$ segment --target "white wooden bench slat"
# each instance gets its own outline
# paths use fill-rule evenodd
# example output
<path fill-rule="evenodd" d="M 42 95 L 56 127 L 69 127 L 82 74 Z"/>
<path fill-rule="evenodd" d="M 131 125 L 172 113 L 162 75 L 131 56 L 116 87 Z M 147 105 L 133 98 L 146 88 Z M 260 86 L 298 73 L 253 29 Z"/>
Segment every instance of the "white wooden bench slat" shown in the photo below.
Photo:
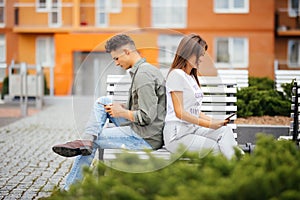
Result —
<path fill-rule="evenodd" d="M 203 87 L 201 88 L 204 94 L 206 93 L 211 94 L 236 94 L 237 91 L 236 88 L 218 87 Z M 107 88 L 108 95 L 111 92 L 118 94 L 119 93 L 123 94 L 121 93 L 127 94 L 124 92 L 128 92 L 130 85 L 124 84 L 120 86 L 114 86 L 108 85 Z"/>
<path fill-rule="evenodd" d="M 222 119 L 227 118 L 223 116 L 226 116 L 224 114 L 220 114 L 219 112 L 215 114 L 212 112 L 206 112 L 205 114 L 210 117 L 212 117 L 216 119 Z M 233 121 L 237 118 L 236 115 L 231 118 Z"/>
<path fill-rule="evenodd" d="M 237 99 L 236 97 L 231 97 L 215 96 L 204 96 L 203 98 L 203 102 L 223 102 L 230 103 L 230 102 L 234 103 L 238 100 Z"/>
<path fill-rule="evenodd" d="M 232 75 L 230 76 L 235 75 L 244 75 L 248 76 L 248 70 L 241 70 L 229 69 L 225 69 L 223 70 L 219 69 L 218 72 L 219 74 L 226 75 Z"/>
<path fill-rule="evenodd" d="M 237 92 L 236 88 L 232 88 L 220 87 L 203 87 L 201 88 L 203 92 L 204 93 L 215 93 L 224 94 L 222 93 L 229 94 L 235 94 Z"/>
<path fill-rule="evenodd" d="M 220 77 L 204 77 L 198 76 L 199 80 L 201 83 L 201 85 L 205 85 L 209 84 L 214 85 L 222 85 L 223 83 L 227 85 L 231 85 L 229 84 L 235 85 L 236 83 L 236 82 L 231 76 L 231 79 L 228 79 Z M 129 83 L 131 82 L 131 78 L 130 75 L 108 75 L 107 80 L 107 84 L 111 83 L 115 84 L 116 83 Z"/>
<path fill-rule="evenodd" d="M 143 151 L 126 150 L 120 149 L 105 149 L 104 160 L 112 160 L 116 159 L 116 154 L 125 153 L 139 155 L 137 156 L 141 159 L 149 159 L 147 152 Z M 170 152 L 165 149 L 160 149 L 156 151 L 151 151 L 148 153 L 158 158 L 162 158 L 168 160 L 169 160 L 171 155 Z"/>
<path fill-rule="evenodd" d="M 300 70 L 275 70 L 275 74 L 278 75 L 300 75 Z"/>
<path fill-rule="evenodd" d="M 233 97 L 219 96 L 204 96 L 202 102 L 205 103 L 217 102 L 224 103 L 222 102 L 231 103 L 235 103 L 237 101 L 237 97 Z M 125 95 L 119 95 L 115 94 L 117 95 L 110 95 L 114 101 L 119 101 L 126 102 L 128 99 L 129 98 Z"/>
<path fill-rule="evenodd" d="M 220 106 L 214 105 L 210 106 L 206 105 L 202 105 L 201 107 L 201 111 L 219 111 L 223 112 L 225 111 L 230 112 L 228 111 L 232 112 L 236 112 L 237 111 L 237 107 L 235 106 Z"/>

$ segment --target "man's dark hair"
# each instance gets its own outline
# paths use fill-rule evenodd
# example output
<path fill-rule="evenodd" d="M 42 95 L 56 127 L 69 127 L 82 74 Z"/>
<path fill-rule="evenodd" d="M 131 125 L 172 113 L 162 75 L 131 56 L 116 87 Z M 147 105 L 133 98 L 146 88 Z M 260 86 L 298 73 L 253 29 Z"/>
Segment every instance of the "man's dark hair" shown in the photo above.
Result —
<path fill-rule="evenodd" d="M 125 45 L 127 45 L 129 44 L 131 48 L 135 49 L 135 44 L 133 40 L 128 36 L 124 34 L 119 34 L 114 36 L 106 42 L 105 48 L 107 53 L 109 53 L 118 49 Z"/>

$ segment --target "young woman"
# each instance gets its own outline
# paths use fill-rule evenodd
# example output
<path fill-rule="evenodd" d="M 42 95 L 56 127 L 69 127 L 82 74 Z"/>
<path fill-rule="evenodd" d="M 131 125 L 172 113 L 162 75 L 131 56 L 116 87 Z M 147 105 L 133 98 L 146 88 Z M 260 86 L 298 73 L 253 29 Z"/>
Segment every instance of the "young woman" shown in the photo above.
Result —
<path fill-rule="evenodd" d="M 206 149 L 212 150 L 214 152 L 222 152 L 229 160 L 234 154 L 234 147 L 237 145 L 231 128 L 226 126 L 229 120 L 218 120 L 210 118 L 201 112 L 201 107 L 203 95 L 197 75 L 198 74 L 197 69 L 208 47 L 205 41 L 198 35 L 191 34 L 190 35 L 184 36 L 179 45 L 173 62 L 166 80 L 167 98 L 167 113 L 165 121 L 164 136 L 165 145 L 168 150 L 172 152 L 176 152 L 178 147 L 182 144 L 190 151 L 200 151 Z"/>

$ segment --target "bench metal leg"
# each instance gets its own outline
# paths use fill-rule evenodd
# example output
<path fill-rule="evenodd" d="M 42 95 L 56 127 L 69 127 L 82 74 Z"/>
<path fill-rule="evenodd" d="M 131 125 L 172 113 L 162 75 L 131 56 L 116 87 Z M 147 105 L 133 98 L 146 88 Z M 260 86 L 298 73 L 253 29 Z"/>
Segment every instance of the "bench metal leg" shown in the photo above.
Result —
<path fill-rule="evenodd" d="M 104 149 L 102 149 L 98 148 L 99 157 L 98 157 L 100 161 L 103 161 L 104 153 Z"/>

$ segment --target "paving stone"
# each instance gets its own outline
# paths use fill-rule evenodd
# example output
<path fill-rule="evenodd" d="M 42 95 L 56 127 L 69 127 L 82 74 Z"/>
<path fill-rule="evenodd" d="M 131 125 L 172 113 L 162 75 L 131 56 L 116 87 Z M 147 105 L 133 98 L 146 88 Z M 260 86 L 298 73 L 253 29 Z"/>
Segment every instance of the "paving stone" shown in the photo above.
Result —
<path fill-rule="evenodd" d="M 35 191 L 27 191 L 23 193 L 22 198 L 23 199 L 34 199 L 34 198 L 37 194 L 37 192 Z"/>
<path fill-rule="evenodd" d="M 48 197 L 51 195 L 51 192 L 39 192 L 38 195 L 33 199 L 38 199 Z"/>
<path fill-rule="evenodd" d="M 75 124 L 78 117 L 74 121 L 74 113 L 72 107 L 72 101 L 69 102 L 57 102 L 53 105 L 46 108 L 32 116 L 26 117 L 0 128 L 0 154 L 4 158 L 0 167 L 0 199 L 36 199 L 49 196 L 53 188 L 62 184 L 61 182 L 65 180 L 65 177 L 69 170 L 73 160 L 61 157 L 52 152 L 51 147 L 55 144 L 66 142 L 77 138 Z"/>

